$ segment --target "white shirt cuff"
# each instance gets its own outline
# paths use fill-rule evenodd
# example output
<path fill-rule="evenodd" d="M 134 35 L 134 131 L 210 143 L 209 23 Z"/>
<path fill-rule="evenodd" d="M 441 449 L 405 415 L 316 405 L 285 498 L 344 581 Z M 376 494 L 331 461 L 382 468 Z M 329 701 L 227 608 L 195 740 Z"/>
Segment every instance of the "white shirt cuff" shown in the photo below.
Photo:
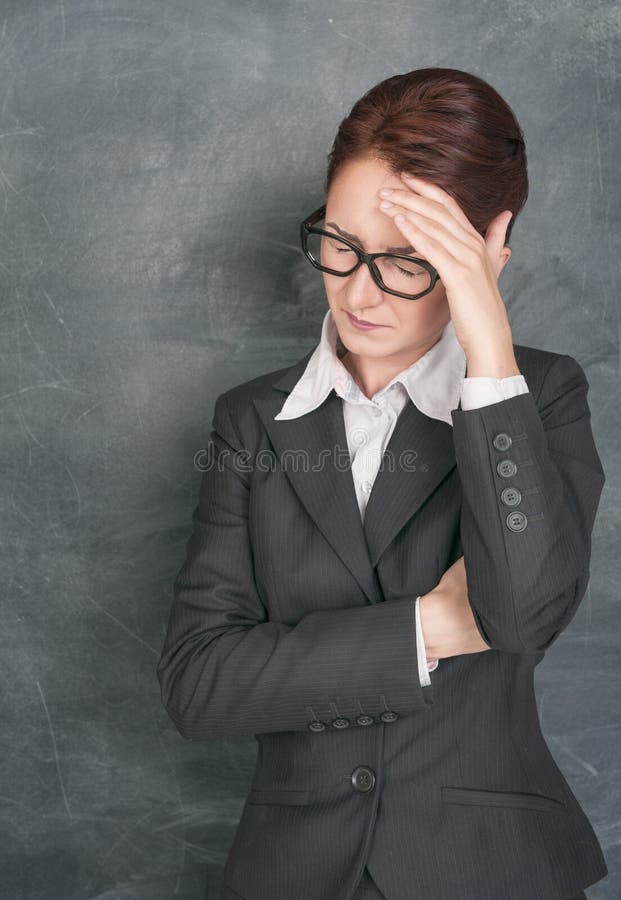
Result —
<path fill-rule="evenodd" d="M 473 409 L 488 405 L 528 392 L 528 386 L 523 374 L 500 378 L 481 376 L 466 377 L 462 379 L 461 390 L 461 410 Z"/>
<path fill-rule="evenodd" d="M 419 603 L 420 595 L 416 597 L 415 606 L 415 623 L 416 633 L 417 651 L 418 673 L 421 686 L 427 686 L 431 684 L 429 673 L 437 668 L 439 662 L 435 659 L 433 663 L 427 664 L 423 632 L 420 617 Z"/>

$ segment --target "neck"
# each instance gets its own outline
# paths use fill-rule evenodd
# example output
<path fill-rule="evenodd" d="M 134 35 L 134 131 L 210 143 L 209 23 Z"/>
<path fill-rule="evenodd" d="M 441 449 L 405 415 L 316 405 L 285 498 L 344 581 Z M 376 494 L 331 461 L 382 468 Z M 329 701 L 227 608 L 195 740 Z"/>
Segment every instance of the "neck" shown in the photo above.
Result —
<path fill-rule="evenodd" d="M 370 399 L 397 375 L 410 367 L 429 351 L 441 337 L 442 330 L 425 345 L 408 351 L 379 358 L 362 356 L 348 351 L 340 359 L 364 395 Z"/>

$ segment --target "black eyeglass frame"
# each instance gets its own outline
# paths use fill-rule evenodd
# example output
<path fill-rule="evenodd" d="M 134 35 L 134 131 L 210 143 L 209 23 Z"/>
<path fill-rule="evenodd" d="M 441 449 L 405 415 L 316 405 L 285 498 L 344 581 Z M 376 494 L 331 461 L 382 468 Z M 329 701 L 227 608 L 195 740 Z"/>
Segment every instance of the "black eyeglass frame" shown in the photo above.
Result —
<path fill-rule="evenodd" d="M 440 277 L 439 273 L 429 262 L 409 255 L 386 253 L 366 253 L 355 244 L 338 234 L 314 227 L 316 222 L 324 218 L 327 204 L 323 204 L 306 218 L 300 225 L 300 235 L 303 252 L 314 267 L 318 269 L 340 277 L 347 277 L 357 270 L 362 263 L 366 263 L 376 284 L 385 292 L 404 299 L 413 300 L 419 299 L 432 291 Z M 426 290 L 414 295 L 402 293 L 391 289 L 384 285 L 381 276 L 374 263 L 375 258 L 387 256 L 393 258 L 414 261 L 430 273 L 431 283 Z M 358 260 L 351 270 L 344 272 L 338 271 L 322 265 L 313 259 L 308 249 L 307 238 L 310 233 L 334 238 L 348 245 L 356 253 Z"/>

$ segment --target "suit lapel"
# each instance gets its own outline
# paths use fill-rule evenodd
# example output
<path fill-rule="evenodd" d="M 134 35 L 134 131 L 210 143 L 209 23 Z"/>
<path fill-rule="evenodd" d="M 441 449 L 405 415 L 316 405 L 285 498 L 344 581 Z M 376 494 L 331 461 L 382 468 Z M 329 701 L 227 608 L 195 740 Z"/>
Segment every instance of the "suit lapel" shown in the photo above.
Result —
<path fill-rule="evenodd" d="M 273 384 L 271 392 L 253 400 L 281 466 L 304 507 L 333 549 L 359 583 L 370 602 L 381 602 L 383 596 L 375 568 L 380 558 L 397 534 L 455 464 L 452 429 L 447 423 L 425 416 L 409 399 L 397 420 L 374 484 L 362 523 L 352 475 L 341 399 L 333 390 L 318 408 L 295 419 L 275 421 L 274 417 L 282 408 L 285 394 L 289 393 L 301 376 L 311 355 L 312 350 Z"/>
<path fill-rule="evenodd" d="M 442 420 L 431 418 L 420 411 L 409 398 L 398 418 L 387 446 L 369 498 L 365 515 L 364 528 L 372 566 L 376 566 L 381 556 L 399 532 L 456 464 L 451 426 Z"/>

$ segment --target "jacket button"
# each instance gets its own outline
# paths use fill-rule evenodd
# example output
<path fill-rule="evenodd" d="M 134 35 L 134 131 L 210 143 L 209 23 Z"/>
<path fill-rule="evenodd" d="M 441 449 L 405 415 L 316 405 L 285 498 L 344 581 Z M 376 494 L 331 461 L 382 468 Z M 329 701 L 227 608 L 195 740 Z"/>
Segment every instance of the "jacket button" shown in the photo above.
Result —
<path fill-rule="evenodd" d="M 514 476 L 517 471 L 517 467 L 514 461 L 510 459 L 504 459 L 497 464 L 496 469 L 499 475 L 504 478 L 508 478 Z"/>
<path fill-rule="evenodd" d="M 352 784 L 355 790 L 365 793 L 371 791 L 374 787 L 376 779 L 374 771 L 370 768 L 366 766 L 359 766 L 353 771 L 351 778 Z"/>
<path fill-rule="evenodd" d="M 398 715 L 393 711 L 385 711 L 380 714 L 380 719 L 384 722 L 392 722 L 398 719 Z"/>
<path fill-rule="evenodd" d="M 339 717 L 335 719 L 331 723 L 333 727 L 338 729 L 342 729 L 346 728 L 350 726 L 350 721 L 345 717 Z"/>
<path fill-rule="evenodd" d="M 501 493 L 501 501 L 507 506 L 517 506 L 521 501 L 522 497 L 521 493 L 517 488 L 511 487 L 506 487 Z"/>
<path fill-rule="evenodd" d="M 527 518 L 525 514 L 520 511 L 514 511 L 506 516 L 506 522 L 509 529 L 514 532 L 521 532 L 527 528 Z"/>
<path fill-rule="evenodd" d="M 493 439 L 492 443 L 495 448 L 500 451 L 505 451 L 510 447 L 512 443 L 512 439 L 508 434 L 504 433 L 498 433 Z"/>
<path fill-rule="evenodd" d="M 325 730 L 325 723 L 318 720 L 312 720 L 308 725 L 309 730 L 315 732 L 319 732 Z"/>
<path fill-rule="evenodd" d="M 356 718 L 357 725 L 364 726 L 372 725 L 374 722 L 374 718 L 366 714 L 362 714 Z"/>

